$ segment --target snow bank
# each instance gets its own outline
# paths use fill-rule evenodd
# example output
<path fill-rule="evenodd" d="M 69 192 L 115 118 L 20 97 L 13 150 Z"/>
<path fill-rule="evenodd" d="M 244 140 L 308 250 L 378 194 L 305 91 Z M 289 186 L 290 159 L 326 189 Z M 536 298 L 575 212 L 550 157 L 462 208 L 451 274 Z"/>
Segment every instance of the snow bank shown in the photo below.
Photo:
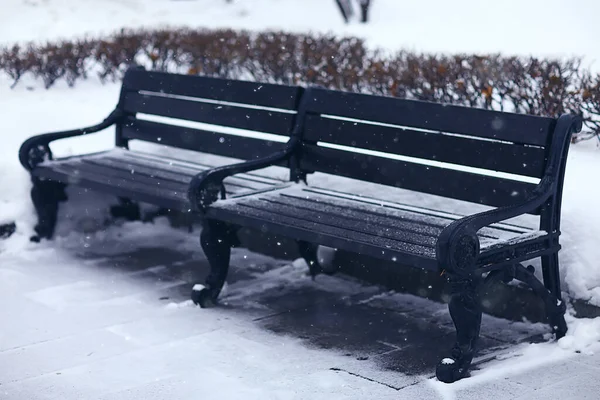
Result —
<path fill-rule="evenodd" d="M 600 318 L 590 319 L 579 319 L 575 318 L 571 315 L 567 315 L 567 321 L 569 328 L 567 335 L 559 340 L 558 344 L 561 349 L 573 351 L 587 355 L 592 355 L 596 353 L 600 350 Z"/>
<path fill-rule="evenodd" d="M 569 292 L 579 298 L 600 306 L 600 248 L 597 243 L 600 236 L 600 209 L 597 204 L 600 197 L 600 187 L 594 174 L 600 167 L 600 154 L 598 142 L 594 140 L 572 146 L 569 156 L 566 173 L 562 207 L 562 249 L 560 253 L 562 272 Z"/>

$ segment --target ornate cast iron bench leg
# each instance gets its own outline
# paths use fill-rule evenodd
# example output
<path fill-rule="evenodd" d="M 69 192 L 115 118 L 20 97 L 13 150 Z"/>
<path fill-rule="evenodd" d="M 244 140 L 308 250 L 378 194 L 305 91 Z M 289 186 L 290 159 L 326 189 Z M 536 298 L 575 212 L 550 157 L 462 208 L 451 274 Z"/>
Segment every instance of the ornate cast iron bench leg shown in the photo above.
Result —
<path fill-rule="evenodd" d="M 193 290 L 191 297 L 194 303 L 204 308 L 215 305 L 226 280 L 230 263 L 231 247 L 236 244 L 236 228 L 222 222 L 210 220 L 206 220 L 203 225 L 200 241 L 211 268 L 204 285 L 196 285 Z"/>
<path fill-rule="evenodd" d="M 449 357 L 442 359 L 436 369 L 436 375 L 439 380 L 446 383 L 452 383 L 466 376 L 474 356 L 479 336 L 482 314 L 480 297 L 481 277 L 474 274 L 470 276 L 464 276 L 449 274 L 448 279 L 451 286 L 451 299 L 449 305 L 449 311 L 456 329 L 456 341 Z"/>
<path fill-rule="evenodd" d="M 32 201 L 38 216 L 38 222 L 34 229 L 36 233 L 30 240 L 38 242 L 42 239 L 49 239 L 53 236 L 57 220 L 57 215 L 60 202 L 68 200 L 65 191 L 66 185 L 62 183 L 42 179 L 34 177 L 32 178 L 33 186 L 31 192 Z"/>
<path fill-rule="evenodd" d="M 567 333 L 567 325 L 564 317 L 566 310 L 566 304 L 553 293 L 548 290 L 534 275 L 534 267 L 532 266 L 525 267 L 520 264 L 516 264 L 514 272 L 514 278 L 526 284 L 544 301 L 548 322 L 557 340 L 562 337 Z"/>
<path fill-rule="evenodd" d="M 480 291 L 483 282 L 482 275 L 476 269 L 475 264 L 479 251 L 479 241 L 475 232 L 467 232 L 455 240 L 447 240 L 445 245 L 438 244 L 438 253 L 442 255 L 445 265 L 447 278 L 451 288 L 451 299 L 449 305 L 449 311 L 456 329 L 456 340 L 449 357 L 443 358 L 438 364 L 436 371 L 437 380 L 447 383 L 452 383 L 466 376 L 474 356 L 481 326 L 482 310 L 480 298 Z"/>

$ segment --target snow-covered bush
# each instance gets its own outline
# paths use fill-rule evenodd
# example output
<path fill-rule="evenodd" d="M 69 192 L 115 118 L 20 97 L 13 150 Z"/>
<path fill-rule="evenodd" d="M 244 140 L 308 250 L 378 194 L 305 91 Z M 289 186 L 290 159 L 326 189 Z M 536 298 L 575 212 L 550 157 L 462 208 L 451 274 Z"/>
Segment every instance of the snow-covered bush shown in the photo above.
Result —
<path fill-rule="evenodd" d="M 404 51 L 393 54 L 367 48 L 362 39 L 329 35 L 314 35 L 271 32 L 254 33 L 231 30 L 167 29 L 122 30 L 106 38 L 78 40 L 22 47 L 16 46 L 0 49 L 0 71 L 8 75 L 16 85 L 24 74 L 30 74 L 40 79 L 48 89 L 58 80 L 65 79 L 69 85 L 96 73 L 102 81 L 119 79 L 126 68 L 135 63 L 155 70 L 301 85 L 317 85 L 329 88 L 439 102 L 554 117 L 566 112 L 582 113 L 586 119 L 587 132 L 579 138 L 591 137 L 600 134 L 600 76 L 594 76 L 582 68 L 580 59 L 541 59 L 533 57 L 513 57 L 496 54 L 488 55 L 457 54 L 453 55 L 421 54 Z"/>

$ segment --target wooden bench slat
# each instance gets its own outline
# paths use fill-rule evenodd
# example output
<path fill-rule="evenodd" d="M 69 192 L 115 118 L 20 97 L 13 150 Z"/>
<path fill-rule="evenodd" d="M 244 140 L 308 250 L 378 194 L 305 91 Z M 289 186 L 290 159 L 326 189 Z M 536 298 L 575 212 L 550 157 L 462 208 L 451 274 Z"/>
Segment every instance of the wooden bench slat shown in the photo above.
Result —
<path fill-rule="evenodd" d="M 65 160 L 60 160 L 38 167 L 46 177 L 59 176 L 61 180 L 67 183 L 73 183 L 90 188 L 104 190 L 110 186 L 117 186 L 122 187 L 131 186 L 131 191 L 138 199 L 143 200 L 138 196 L 145 194 L 151 195 L 155 199 L 162 194 L 170 199 L 174 198 L 188 210 L 187 189 L 192 177 L 203 170 L 210 168 L 210 166 L 199 166 L 195 168 L 170 165 L 168 159 L 156 160 L 149 157 L 145 158 L 131 151 L 118 149 L 97 154 L 70 158 Z M 233 195 L 244 192 L 261 190 L 282 182 L 274 179 L 270 181 L 266 178 L 247 176 L 236 176 L 225 180 L 226 194 Z M 125 193 L 120 188 L 118 193 Z M 133 167 L 134 173 L 130 173 Z"/>
<path fill-rule="evenodd" d="M 351 202 L 337 202 L 333 199 L 328 199 L 323 196 L 305 198 L 284 192 L 280 193 L 282 199 L 270 198 L 265 200 L 278 204 L 284 204 L 293 205 L 301 212 L 318 210 L 323 213 L 328 214 L 346 214 L 348 219 L 361 221 L 366 219 L 371 224 L 385 230 L 392 229 L 401 230 L 407 232 L 412 232 L 421 235 L 437 238 L 446 224 L 426 224 L 400 218 L 392 212 L 388 214 L 382 212 L 380 213 L 375 211 L 376 207 L 372 207 L 374 212 L 370 213 L 348 204 Z"/>
<path fill-rule="evenodd" d="M 498 207 L 516 204 L 525 200 L 530 192 L 535 186 L 534 184 L 495 177 L 395 160 L 363 154 L 311 145 L 304 145 L 301 161 L 302 168 L 311 171 L 317 171 L 416 191 L 426 193 Z"/>
<path fill-rule="evenodd" d="M 184 96 L 245 104 L 259 105 L 265 107 L 292 110 L 296 109 L 299 96 L 301 92 L 299 87 L 244 81 L 232 80 L 192 75 L 186 75 L 140 70 L 129 70 L 124 79 L 125 89 L 131 91 L 141 91 L 160 92 Z"/>
<path fill-rule="evenodd" d="M 159 169 L 166 169 L 172 172 L 176 172 L 183 175 L 191 177 L 205 170 L 218 166 L 207 163 L 194 162 L 184 157 L 173 158 L 169 157 L 160 157 L 156 155 L 149 154 L 136 151 L 121 150 L 117 152 L 113 151 L 102 157 L 114 158 L 127 163 L 139 163 Z M 239 174 L 226 178 L 226 181 L 234 181 L 253 182 L 257 184 L 273 185 L 281 183 L 283 179 L 274 178 L 269 176 L 261 175 L 259 170 L 254 173 Z M 201 158 L 201 153 L 198 157 Z"/>
<path fill-rule="evenodd" d="M 314 89 L 311 93 L 311 100 L 307 108 L 308 112 L 390 124 L 409 127 L 487 138 L 537 146 L 546 146 L 555 123 L 555 119 L 519 114 L 498 112 L 480 109 L 387 97 L 326 90 L 327 89 Z"/>
<path fill-rule="evenodd" d="M 124 162 L 124 159 L 116 159 L 108 156 L 106 157 L 82 158 L 81 162 L 108 167 L 116 170 L 128 172 L 133 171 L 132 175 L 138 175 L 166 180 L 188 185 L 194 175 L 210 168 L 201 168 L 194 170 L 190 169 L 184 172 L 184 169 L 176 169 L 172 166 L 168 166 L 168 170 L 164 169 L 166 165 L 159 166 L 150 164 L 147 160 L 132 160 Z M 227 179 L 225 182 L 231 189 L 236 188 L 251 190 L 259 190 L 270 186 L 269 184 L 241 178 L 232 177 L 232 179 Z"/>
<path fill-rule="evenodd" d="M 80 162 L 87 165 L 90 164 L 96 168 L 90 168 L 101 172 L 106 168 L 113 170 L 120 175 L 129 173 L 134 181 L 140 181 L 140 179 L 150 179 L 150 182 L 155 181 L 162 185 L 166 186 L 172 183 L 187 188 L 191 180 L 191 176 L 173 174 L 166 171 L 152 168 L 141 165 L 131 164 L 122 165 L 122 162 L 115 162 L 107 158 L 85 159 L 84 157 Z M 232 182 L 228 182 L 229 189 L 233 195 L 238 189 L 253 190 L 258 188 L 251 186 L 238 183 Z"/>
<path fill-rule="evenodd" d="M 167 179 L 162 179 L 157 176 L 152 177 L 139 173 L 132 173 L 128 170 L 122 169 L 117 169 L 104 165 L 87 163 L 85 159 L 73 160 L 66 164 L 60 166 L 63 170 L 68 167 L 74 171 L 74 178 L 81 174 L 95 174 L 102 177 L 108 182 L 112 179 L 119 179 L 128 182 L 134 182 L 145 185 L 150 187 L 154 186 L 177 192 L 187 193 L 187 184 Z"/>
<path fill-rule="evenodd" d="M 386 207 L 370 204 L 367 206 L 356 201 L 345 200 L 332 196 L 319 194 L 306 190 L 303 197 L 299 194 L 282 192 L 280 196 L 292 199 L 294 205 L 300 209 L 314 209 L 317 207 L 327 213 L 341 213 L 346 212 L 361 216 L 361 219 L 368 220 L 381 226 L 387 228 L 401 229 L 405 231 L 414 232 L 429 236 L 438 237 L 442 230 L 445 227 L 455 220 L 455 218 L 443 218 L 426 214 L 406 211 L 399 208 Z M 505 235 L 499 234 L 499 230 L 488 228 L 484 228 L 479 233 L 481 237 L 492 239 L 497 239 Z"/>
<path fill-rule="evenodd" d="M 285 143 L 268 140 L 226 134 L 179 126 L 131 118 L 122 128 L 122 137 L 126 139 L 134 139 L 152 142 L 174 147 L 230 157 L 246 156 L 248 160 L 264 157 L 282 149 Z"/>
<path fill-rule="evenodd" d="M 444 226 L 457 219 L 464 217 L 464 214 L 457 214 L 434 208 L 426 207 L 419 201 L 418 204 L 407 202 L 390 201 L 375 197 L 367 196 L 363 194 L 348 193 L 343 191 L 330 188 L 325 189 L 313 186 L 303 187 L 302 196 L 310 196 L 314 199 L 316 194 L 319 202 L 335 202 L 335 204 L 342 204 L 346 207 L 359 209 L 363 212 L 371 213 L 380 207 L 386 210 L 385 213 L 392 212 L 395 217 L 414 221 L 420 224 L 435 226 Z M 528 232 L 532 229 L 506 222 L 499 224 L 495 224 L 481 230 L 487 231 L 484 236 L 497 237 L 502 237 L 504 234 L 498 234 L 499 232 L 515 234 L 520 234 Z M 287 196 L 292 194 L 286 192 L 281 195 Z M 423 194 L 424 198 L 429 195 Z M 416 197 L 420 199 L 421 195 Z M 378 195 L 375 191 L 373 194 Z"/>
<path fill-rule="evenodd" d="M 223 163 L 219 163 L 209 162 L 203 157 L 204 153 L 178 153 L 174 155 L 166 155 L 149 153 L 136 150 L 129 150 L 116 148 L 111 151 L 111 156 L 117 152 L 118 157 L 122 157 L 128 160 L 138 160 L 142 159 L 146 162 L 152 163 L 156 162 L 159 167 L 168 163 L 169 168 L 182 168 L 183 173 L 191 173 L 188 171 L 202 170 L 208 168 L 214 168 L 221 165 L 226 165 L 236 160 Z M 237 179 L 237 178 L 272 184 L 279 183 L 283 180 L 287 180 L 288 176 L 287 172 L 283 177 L 275 177 L 260 170 L 246 173 L 238 174 L 227 179 Z"/>
<path fill-rule="evenodd" d="M 170 208 L 185 210 L 189 209 L 189 203 L 184 193 L 174 192 L 165 188 L 158 187 L 155 185 L 151 186 L 120 178 L 113 178 L 109 184 L 102 175 L 85 172 L 77 175 L 77 185 L 117 196 L 125 197 L 134 200 L 146 202 Z M 35 176 L 46 178 L 69 184 L 75 183 L 72 169 L 68 166 L 54 166 L 50 167 L 40 166 L 34 172 Z"/>
<path fill-rule="evenodd" d="M 302 207 L 298 207 L 297 203 L 284 198 L 280 199 L 271 197 L 264 197 L 252 196 L 242 203 L 247 206 L 263 207 L 283 216 L 294 217 L 301 215 L 303 220 L 320 224 L 342 228 L 349 231 L 367 234 L 378 237 L 402 241 L 402 242 L 424 246 L 435 247 L 436 240 L 438 235 L 427 235 L 412 231 L 407 231 L 400 226 L 388 227 L 380 225 L 375 222 L 361 220 L 358 215 L 353 216 L 351 212 L 341 213 L 336 213 L 326 212 L 324 207 L 319 204 L 314 204 L 312 209 Z"/>
<path fill-rule="evenodd" d="M 256 109 L 186 100 L 179 98 L 142 94 L 133 92 L 125 94 L 122 105 L 125 112 L 132 113 L 142 113 L 209 124 L 279 135 L 289 136 L 295 120 L 295 114 L 260 109 Z"/>
<path fill-rule="evenodd" d="M 364 241 L 376 245 L 381 238 L 380 246 L 390 250 L 398 250 L 398 245 L 406 252 L 418 256 L 423 255 L 422 248 L 434 249 L 441 229 L 448 225 L 453 219 L 446 219 L 422 214 L 417 218 L 414 214 L 411 221 L 401 218 L 409 213 L 398 214 L 398 210 L 381 206 L 361 207 L 357 201 L 328 199 L 326 194 L 312 192 L 310 188 L 295 185 L 265 192 L 245 195 L 229 201 L 215 203 L 211 208 L 218 216 L 222 210 L 237 211 L 240 217 L 255 219 L 251 224 L 259 224 L 263 221 L 280 221 L 291 227 L 314 229 L 313 233 L 318 238 L 323 234 L 327 234 L 338 228 L 345 232 L 345 237 L 350 239 L 356 237 L 358 241 Z M 503 231 L 496 229 L 486 228 L 478 233 L 483 243 L 497 243 L 515 237 L 516 233 Z M 493 232 L 496 236 L 488 235 Z M 420 224 L 416 221 L 421 218 Z M 373 239 L 364 239 L 369 236 Z"/>
<path fill-rule="evenodd" d="M 216 217 L 233 222 L 245 220 L 248 224 L 248 218 L 253 218 L 254 224 L 266 226 L 268 232 L 277 233 L 275 226 L 279 226 L 285 229 L 298 229 L 305 230 L 310 236 L 309 241 L 321 243 L 328 246 L 327 236 L 332 236 L 347 242 L 347 247 L 353 245 L 354 252 L 361 243 L 373 247 L 379 255 L 386 252 L 401 251 L 422 258 L 435 258 L 435 250 L 428 246 L 422 246 L 348 230 L 302 219 L 298 216 L 292 217 L 280 214 L 269 208 L 260 208 L 249 206 L 241 202 L 235 202 L 229 206 L 221 204 L 209 210 L 207 215 L 209 218 Z"/>
<path fill-rule="evenodd" d="M 539 178 L 543 176 L 545 168 L 546 152 L 543 148 L 486 140 L 482 140 L 469 137 L 442 134 L 403 128 L 376 125 L 321 117 L 317 115 L 308 115 L 305 124 L 304 140 L 318 142 L 318 141 L 359 148 L 362 148 L 412 157 L 474 167 L 483 169 Z"/>

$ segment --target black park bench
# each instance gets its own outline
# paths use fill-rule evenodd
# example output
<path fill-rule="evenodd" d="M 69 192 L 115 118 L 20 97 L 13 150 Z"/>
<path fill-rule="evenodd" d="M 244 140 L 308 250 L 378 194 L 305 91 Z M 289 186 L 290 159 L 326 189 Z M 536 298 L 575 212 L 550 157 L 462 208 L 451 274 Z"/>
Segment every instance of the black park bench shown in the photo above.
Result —
<path fill-rule="evenodd" d="M 297 132 L 285 150 L 261 160 L 208 170 L 193 179 L 190 194 L 193 206 L 205 217 L 200 240 L 213 270 L 207 281 L 193 296 L 195 302 L 205 305 L 215 301 L 226 278 L 231 247 L 238 227 L 249 227 L 293 238 L 300 244 L 300 252 L 309 265 L 318 264 L 314 244 L 395 261 L 401 266 L 410 266 L 442 272 L 451 285 L 450 312 L 457 331 L 457 340 L 450 356 L 441 360 L 436 372 L 441 381 L 452 382 L 465 376 L 474 354 L 481 321 L 480 293 L 487 283 L 496 280 L 507 282 L 516 279 L 530 286 L 545 302 L 549 322 L 558 338 L 566 334 L 565 307 L 561 300 L 558 260 L 562 187 L 570 136 L 581 129 L 581 119 L 568 114 L 554 119 L 319 89 L 306 89 L 300 102 Z M 307 175 L 318 172 L 412 190 L 421 194 L 418 200 L 433 195 L 491 206 L 491 210 L 454 219 L 442 217 L 434 210 L 385 202 L 380 199 L 313 187 L 307 184 Z M 245 173 L 287 160 L 293 182 L 257 192 L 224 197 L 220 190 L 223 180 L 238 173 Z M 539 230 L 516 231 L 514 226 L 502 222 L 524 214 L 539 215 Z M 541 256 L 544 284 L 536 278 L 531 267 L 521 263 Z"/>
<path fill-rule="evenodd" d="M 28 139 L 21 147 L 19 155 L 21 164 L 30 171 L 33 183 L 31 196 L 39 217 L 34 240 L 53 237 L 59 201 L 66 201 L 65 185 L 73 184 L 119 196 L 121 204 L 110 209 L 113 215 L 135 219 L 140 210 L 135 201 L 151 203 L 167 209 L 186 213 L 191 209 L 188 199 L 189 183 L 195 175 L 214 166 L 214 159 L 205 155 L 229 157 L 245 160 L 259 159 L 283 148 L 290 136 L 295 123 L 297 105 L 301 92 L 301 88 L 202 77 L 149 72 L 139 68 L 131 68 L 125 74 L 119 100 L 115 110 L 100 124 L 83 129 L 39 135 Z M 115 149 L 94 154 L 54 160 L 49 144 L 54 141 L 98 132 L 115 125 Z M 243 174 L 226 181 L 224 190 L 229 194 L 259 190 L 282 182 L 270 176 L 258 174 Z M 131 150 L 129 144 L 134 141 L 157 143 L 163 147 L 196 151 L 193 156 L 181 151 L 174 157 L 157 155 L 150 151 Z"/>
<path fill-rule="evenodd" d="M 482 313 L 479 296 L 489 282 L 519 280 L 530 286 L 545 302 L 548 320 L 557 338 L 566 333 L 558 264 L 562 187 L 570 136 L 581 129 L 581 118 L 567 114 L 554 119 L 313 88 L 306 89 L 135 71 L 128 71 L 117 110 L 93 132 L 117 123 L 117 157 L 111 152 L 51 161 L 48 143 L 53 139 L 91 132 L 87 130 L 34 137 L 23 145 L 20 156 L 23 165 L 31 171 L 34 184 L 32 195 L 40 220 L 37 230 L 39 237 L 50 237 L 59 201 L 64 200 L 64 184 L 72 183 L 112 193 L 131 202 L 142 201 L 170 207 L 179 207 L 202 216 L 201 245 L 212 268 L 204 284 L 193 287 L 192 300 L 204 307 L 215 303 L 227 277 L 231 247 L 237 244 L 236 231 L 243 226 L 296 239 L 300 253 L 314 274 L 324 269 L 316 258 L 319 245 L 395 261 L 399 268 L 407 266 L 437 271 L 449 281 L 451 289 L 449 308 L 458 336 L 450 354 L 439 362 L 436 373 L 439 380 L 450 383 L 465 376 L 475 353 Z M 138 120 L 135 113 L 154 114 L 289 136 L 289 141 L 273 143 L 229 135 L 231 151 L 224 154 L 248 161 L 212 168 L 197 166 L 193 173 L 172 159 L 168 163 L 126 149 L 127 139 L 157 140 L 160 135 L 162 144 L 221 154 L 214 142 L 221 134 Z M 417 203 L 431 195 L 490 206 L 490 210 L 460 217 L 410 204 L 398 203 L 309 185 L 309 174 L 319 172 L 414 191 Z M 263 168 L 276 165 L 289 167 L 289 182 L 273 181 L 238 192 L 227 187 L 232 178 L 243 181 Z M 525 214 L 539 216 L 539 230 L 520 229 L 505 221 Z M 543 283 L 536 278 L 532 267 L 523 263 L 539 256 L 542 261 Z M 256 111 L 250 118 L 240 118 L 248 109 Z M 232 112 L 221 114 L 220 107 L 230 107 Z M 129 176 L 132 164 L 137 172 Z M 217 90 L 204 90 L 212 84 Z"/>

